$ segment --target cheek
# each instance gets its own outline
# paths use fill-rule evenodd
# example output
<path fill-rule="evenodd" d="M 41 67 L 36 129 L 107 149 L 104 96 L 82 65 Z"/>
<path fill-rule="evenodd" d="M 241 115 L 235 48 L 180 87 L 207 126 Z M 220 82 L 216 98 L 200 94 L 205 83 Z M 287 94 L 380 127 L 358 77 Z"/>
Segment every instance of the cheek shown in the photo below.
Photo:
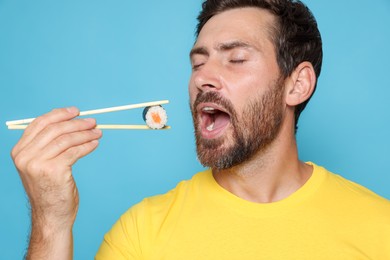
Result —
<path fill-rule="evenodd" d="M 237 84 L 230 84 L 230 91 L 229 95 L 236 106 L 237 110 L 242 111 L 250 101 L 256 100 L 265 94 L 269 89 L 272 85 L 268 75 L 265 75 L 258 71 L 253 71 L 253 72 L 241 76 L 238 80 L 234 82 Z"/>
<path fill-rule="evenodd" d="M 192 79 L 192 78 L 191 76 L 190 81 L 188 85 L 188 91 L 190 99 L 191 104 L 193 104 L 193 103 L 195 100 L 198 93 L 198 90 L 194 83 Z"/>
<path fill-rule="evenodd" d="M 229 73 L 224 79 L 227 92 L 231 92 L 228 94 L 238 100 L 244 100 L 249 97 L 253 96 L 257 90 L 263 87 L 264 82 L 259 76 L 259 71 L 251 71 L 239 72 L 235 71 L 235 73 Z"/>

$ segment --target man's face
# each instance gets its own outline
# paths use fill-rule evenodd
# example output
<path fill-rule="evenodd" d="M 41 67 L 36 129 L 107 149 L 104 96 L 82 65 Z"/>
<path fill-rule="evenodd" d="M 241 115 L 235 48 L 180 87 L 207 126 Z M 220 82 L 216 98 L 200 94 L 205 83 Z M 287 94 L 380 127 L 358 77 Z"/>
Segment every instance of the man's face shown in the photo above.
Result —
<path fill-rule="evenodd" d="M 241 8 L 223 12 L 211 18 L 202 29 L 191 53 L 191 62 L 193 69 L 189 85 L 190 100 L 194 123 L 198 156 L 201 163 L 206 166 L 219 169 L 225 169 L 239 164 L 249 159 L 257 152 L 262 150 L 274 140 L 278 134 L 283 117 L 284 106 L 283 97 L 283 81 L 280 76 L 275 51 L 270 36 L 270 26 L 274 21 L 273 16 L 266 11 L 256 8 Z"/>

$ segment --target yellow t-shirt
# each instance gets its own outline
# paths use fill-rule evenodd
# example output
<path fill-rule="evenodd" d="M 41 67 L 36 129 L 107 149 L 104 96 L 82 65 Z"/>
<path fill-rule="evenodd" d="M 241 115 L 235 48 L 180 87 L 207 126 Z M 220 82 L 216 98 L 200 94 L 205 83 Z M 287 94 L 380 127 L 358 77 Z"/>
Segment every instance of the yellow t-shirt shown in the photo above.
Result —
<path fill-rule="evenodd" d="M 286 199 L 274 203 L 262 204 L 249 202 L 234 195 L 219 186 L 214 179 L 210 170 L 198 173 L 191 180 L 180 182 L 176 188 L 165 194 L 145 199 L 127 211 L 105 236 L 102 244 L 96 256 L 96 260 L 107 259 L 147 259 L 188 260 L 192 259 L 235 260 L 261 259 L 274 260 L 306 259 L 315 260 L 325 259 L 330 260 L 357 260 L 361 259 L 390 260 L 390 202 L 365 188 L 313 164 L 314 170 L 310 179 L 301 188 Z"/>

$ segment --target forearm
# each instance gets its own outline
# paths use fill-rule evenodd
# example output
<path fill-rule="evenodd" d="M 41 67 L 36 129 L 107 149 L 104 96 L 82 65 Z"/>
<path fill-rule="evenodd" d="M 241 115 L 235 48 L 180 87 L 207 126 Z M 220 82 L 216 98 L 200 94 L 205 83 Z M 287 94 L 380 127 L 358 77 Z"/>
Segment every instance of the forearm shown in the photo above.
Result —
<path fill-rule="evenodd" d="M 43 259 L 69 260 L 73 258 L 73 236 L 71 227 L 67 228 L 57 229 L 44 224 L 42 225 L 33 223 L 32 225 L 29 245 L 28 250 L 26 257 L 27 260 Z"/>
<path fill-rule="evenodd" d="M 73 243 L 72 228 L 76 217 L 79 201 L 77 188 L 72 173 L 72 167 L 76 161 L 94 150 L 98 144 L 98 140 L 101 136 L 101 131 L 95 129 L 96 123 L 95 119 L 75 119 L 79 114 L 79 109 L 71 107 L 66 109 L 57 109 L 35 119 L 26 129 L 22 137 L 12 150 L 11 155 L 17 168 L 31 205 L 31 217 L 32 223 L 30 240 L 26 259 L 64 259 L 68 260 L 73 258 Z"/>

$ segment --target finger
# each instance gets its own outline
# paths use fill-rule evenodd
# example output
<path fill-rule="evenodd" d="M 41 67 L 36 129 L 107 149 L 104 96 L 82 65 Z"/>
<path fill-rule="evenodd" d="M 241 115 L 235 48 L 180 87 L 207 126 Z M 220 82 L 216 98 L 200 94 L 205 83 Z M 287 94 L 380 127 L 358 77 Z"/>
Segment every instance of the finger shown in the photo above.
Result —
<path fill-rule="evenodd" d="M 92 141 L 76 146 L 74 146 L 70 148 L 58 156 L 56 157 L 56 161 L 66 162 L 66 165 L 71 166 L 75 163 L 81 158 L 87 155 L 96 149 L 100 141 L 96 140 L 92 140 Z"/>
<path fill-rule="evenodd" d="M 42 160 L 49 160 L 54 158 L 65 152 L 73 147 L 76 147 L 86 143 L 88 143 L 94 140 L 98 140 L 102 135 L 102 131 L 98 129 L 91 129 L 93 130 L 80 131 L 62 135 L 51 141 L 42 151 Z"/>
<path fill-rule="evenodd" d="M 37 134 L 41 132 L 45 128 L 49 125 L 53 123 L 69 120 L 79 115 L 79 110 L 75 107 L 71 107 L 67 108 L 55 109 L 48 113 L 37 118 L 27 127 L 18 143 L 15 146 L 12 152 L 13 155 L 15 155 L 35 138 Z"/>
<path fill-rule="evenodd" d="M 56 123 L 49 125 L 38 134 L 35 137 L 31 142 L 24 147 L 25 151 L 32 156 L 34 156 L 39 153 L 42 153 L 42 150 L 54 140 L 63 135 L 71 133 L 84 131 L 89 130 L 96 126 L 96 121 L 93 119 L 76 119 L 78 120 L 73 120 Z"/>

